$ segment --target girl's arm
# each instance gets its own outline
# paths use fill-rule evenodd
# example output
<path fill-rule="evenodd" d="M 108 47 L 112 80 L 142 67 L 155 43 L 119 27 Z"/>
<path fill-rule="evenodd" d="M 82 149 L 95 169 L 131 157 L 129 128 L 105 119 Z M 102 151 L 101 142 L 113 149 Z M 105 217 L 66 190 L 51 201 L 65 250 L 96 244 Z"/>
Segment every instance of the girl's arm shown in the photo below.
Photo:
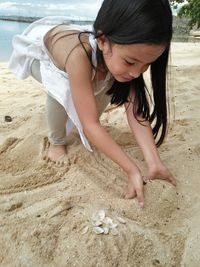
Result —
<path fill-rule="evenodd" d="M 128 188 L 126 194 L 126 198 L 131 198 L 136 196 L 141 206 L 145 205 L 144 204 L 143 187 L 143 182 L 140 171 L 136 165 L 130 157 L 121 149 L 100 124 L 97 110 L 96 106 L 96 102 L 92 86 L 92 72 L 91 65 L 85 53 L 82 48 L 80 49 L 76 48 L 71 54 L 67 62 L 66 66 L 66 70 L 69 76 L 69 78 L 74 104 L 83 128 L 84 132 L 91 143 L 117 164 L 127 173 L 128 177 Z"/>
<path fill-rule="evenodd" d="M 125 103 L 125 107 L 128 121 L 130 127 L 136 139 L 136 140 L 142 151 L 147 165 L 147 169 L 148 169 L 146 176 L 145 174 L 145 179 L 150 180 L 157 178 L 160 178 L 166 180 L 174 185 L 177 185 L 173 176 L 164 165 L 161 160 L 156 146 L 149 121 L 144 121 L 141 116 L 140 118 L 138 115 L 137 120 L 133 114 L 133 101 L 128 102 L 130 103 Z"/>

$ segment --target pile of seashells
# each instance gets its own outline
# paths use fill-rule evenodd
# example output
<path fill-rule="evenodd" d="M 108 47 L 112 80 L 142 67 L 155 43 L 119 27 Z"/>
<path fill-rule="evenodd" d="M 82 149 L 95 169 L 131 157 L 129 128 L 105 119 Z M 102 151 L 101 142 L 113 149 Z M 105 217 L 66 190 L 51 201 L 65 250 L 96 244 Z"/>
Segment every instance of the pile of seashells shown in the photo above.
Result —
<path fill-rule="evenodd" d="M 114 222 L 113 221 L 110 217 L 107 217 L 105 211 L 103 210 L 99 210 L 92 215 L 92 219 L 93 231 L 95 234 L 109 234 L 109 232 L 113 235 L 118 235 L 119 233 L 118 228 L 117 230 L 118 224 Z M 127 222 L 122 218 L 120 217 L 116 217 L 116 220 L 121 223 L 124 224 Z"/>

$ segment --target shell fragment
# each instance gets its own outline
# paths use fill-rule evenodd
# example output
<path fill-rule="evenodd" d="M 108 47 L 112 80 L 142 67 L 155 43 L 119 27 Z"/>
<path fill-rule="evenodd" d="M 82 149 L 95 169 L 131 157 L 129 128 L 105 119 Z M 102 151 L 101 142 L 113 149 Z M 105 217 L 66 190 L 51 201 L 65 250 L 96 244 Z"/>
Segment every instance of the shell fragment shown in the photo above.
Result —
<path fill-rule="evenodd" d="M 107 227 L 103 227 L 104 233 L 104 234 L 108 234 L 109 232 L 109 228 Z"/>
<path fill-rule="evenodd" d="M 105 217 L 103 221 L 103 223 L 110 225 L 114 224 L 113 223 L 112 219 L 109 217 Z"/>
<path fill-rule="evenodd" d="M 111 230 L 111 234 L 114 235 L 114 236 L 119 234 L 118 230 L 116 228 L 112 228 Z"/>
<path fill-rule="evenodd" d="M 92 218 L 93 232 L 97 234 L 108 234 L 110 231 L 112 235 L 118 235 L 119 233 L 118 228 L 117 230 L 118 224 L 119 223 L 113 222 L 113 220 L 109 217 L 107 217 L 104 210 L 100 210 L 96 212 L 92 215 Z M 120 217 L 116 217 L 116 218 L 120 223 L 124 224 L 126 223 L 124 219 Z"/>
<path fill-rule="evenodd" d="M 116 217 L 116 218 L 120 223 L 125 224 L 126 222 L 123 218 L 119 217 Z"/>
<path fill-rule="evenodd" d="M 93 227 L 93 232 L 97 234 L 101 234 L 105 232 L 104 231 L 103 228 L 96 226 L 98 227 Z"/>
<path fill-rule="evenodd" d="M 93 214 L 92 216 L 92 220 L 95 221 L 103 221 L 105 217 L 105 211 L 103 210 L 99 210 L 99 211 Z"/>
<path fill-rule="evenodd" d="M 115 223 L 111 223 L 113 224 L 109 225 L 110 229 L 116 228 L 118 226 L 117 222 L 115 225 Z"/>
<path fill-rule="evenodd" d="M 89 228 L 90 227 L 86 226 L 82 229 L 81 233 L 82 235 L 87 233 Z"/>
<path fill-rule="evenodd" d="M 100 226 L 104 223 L 101 221 L 94 221 L 91 223 L 95 226 Z"/>

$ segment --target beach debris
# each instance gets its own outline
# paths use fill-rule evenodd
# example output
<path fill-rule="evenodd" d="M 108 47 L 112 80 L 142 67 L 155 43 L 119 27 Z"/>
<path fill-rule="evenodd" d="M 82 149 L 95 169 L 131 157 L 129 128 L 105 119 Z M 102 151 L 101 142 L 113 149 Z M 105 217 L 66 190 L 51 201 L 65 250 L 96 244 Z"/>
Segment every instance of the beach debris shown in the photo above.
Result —
<path fill-rule="evenodd" d="M 114 236 L 119 234 L 118 230 L 116 228 L 112 228 L 111 230 L 111 234 L 114 235 Z"/>
<path fill-rule="evenodd" d="M 117 216 L 116 218 L 120 223 L 125 224 L 126 224 L 126 221 L 122 218 Z"/>
<path fill-rule="evenodd" d="M 110 225 L 109 226 L 113 224 L 113 222 L 111 218 L 109 217 L 105 217 L 103 221 L 103 223 Z"/>
<path fill-rule="evenodd" d="M 103 227 L 104 233 L 104 234 L 108 234 L 109 232 L 109 228 L 107 227 Z"/>
<path fill-rule="evenodd" d="M 99 210 L 99 211 L 93 214 L 92 216 L 92 220 L 95 221 L 103 221 L 105 217 L 105 211 L 103 210 Z"/>
<path fill-rule="evenodd" d="M 117 228 L 118 224 L 116 223 L 112 223 L 114 224 L 109 225 L 110 229 L 114 229 Z"/>
<path fill-rule="evenodd" d="M 104 233 L 104 229 L 100 227 L 96 226 L 98 227 L 93 227 L 93 232 L 97 233 L 95 234 L 100 234 Z"/>
<path fill-rule="evenodd" d="M 104 223 L 101 221 L 94 221 L 91 223 L 95 226 L 100 226 Z"/>
<path fill-rule="evenodd" d="M 5 123 L 6 122 L 11 122 L 12 121 L 12 117 L 8 115 L 4 116 Z"/>
<path fill-rule="evenodd" d="M 22 207 L 23 205 L 23 203 L 22 202 L 18 202 L 18 203 L 13 204 L 6 210 L 9 212 L 13 211 Z"/>
<path fill-rule="evenodd" d="M 93 232 L 99 235 L 100 234 L 105 234 L 105 235 L 109 234 L 109 232 L 113 235 L 118 235 L 119 233 L 118 228 L 117 230 L 118 224 L 119 223 L 114 222 L 113 219 L 107 216 L 104 210 L 100 210 L 96 212 L 92 215 L 92 218 Z M 124 219 L 120 217 L 117 217 L 117 219 L 120 223 L 124 224 L 126 223 Z"/>
<path fill-rule="evenodd" d="M 81 231 L 82 236 L 83 235 L 87 233 L 89 229 L 88 225 L 87 227 L 86 225 Z"/>

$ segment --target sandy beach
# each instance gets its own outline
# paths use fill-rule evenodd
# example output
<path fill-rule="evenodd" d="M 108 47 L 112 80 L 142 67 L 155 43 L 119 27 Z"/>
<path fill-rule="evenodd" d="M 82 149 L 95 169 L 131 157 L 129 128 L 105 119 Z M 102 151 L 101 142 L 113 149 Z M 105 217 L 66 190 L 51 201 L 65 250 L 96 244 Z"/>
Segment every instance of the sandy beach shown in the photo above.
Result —
<path fill-rule="evenodd" d="M 0 63 L 0 245 L 0 266 L 5 267 L 41 267 L 69 267 L 73 266 L 86 267 L 200 267 L 200 196 L 199 192 L 200 184 L 200 117 L 199 113 L 200 97 L 200 43 L 173 43 L 172 48 L 169 88 L 170 116 L 170 123 L 167 137 L 163 145 L 159 148 L 160 156 L 177 179 L 177 184 L 176 188 L 165 182 L 158 180 L 148 183 L 144 186 L 145 196 L 145 208 L 141 209 L 135 200 L 123 200 L 123 194 L 126 187 L 126 176 L 119 167 L 95 149 L 93 153 L 86 151 L 82 144 L 76 131 L 69 136 L 68 145 L 68 160 L 64 166 L 58 167 L 44 159 L 47 130 L 45 115 L 45 94 L 40 84 L 30 78 L 24 81 L 17 80 L 9 71 L 6 63 Z M 123 108 L 117 108 L 104 113 L 101 118 L 102 124 L 113 137 L 136 162 L 144 172 L 145 165 L 141 152 L 134 139 L 127 124 Z M 107 217 L 111 218 L 116 226 L 117 232 L 97 235 L 93 232 L 92 215 L 100 210 L 104 210 Z M 10 116 L 11 121 L 5 121 L 5 116 Z"/>

